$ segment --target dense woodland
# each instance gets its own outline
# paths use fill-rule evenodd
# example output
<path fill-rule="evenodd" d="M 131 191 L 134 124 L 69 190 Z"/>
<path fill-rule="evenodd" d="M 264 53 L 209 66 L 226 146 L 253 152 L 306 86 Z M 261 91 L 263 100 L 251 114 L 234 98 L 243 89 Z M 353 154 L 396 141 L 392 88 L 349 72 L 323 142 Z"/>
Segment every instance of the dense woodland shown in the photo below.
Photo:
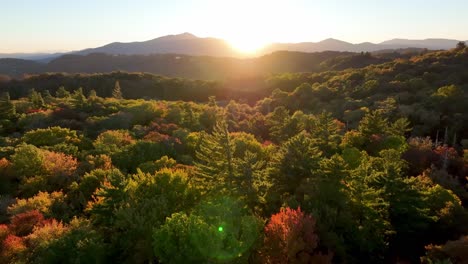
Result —
<path fill-rule="evenodd" d="M 164 77 L 146 73 L 70 74 L 53 73 L 30 76 L 20 80 L 5 78 L 0 84 L 0 134 L 0 263 L 454 263 L 467 263 L 468 252 L 468 48 L 460 45 L 455 49 L 430 53 L 354 68 L 306 73 L 282 73 L 219 81 L 206 81 Z M 343 60 L 336 59 L 327 66 L 343 64 Z"/>
<path fill-rule="evenodd" d="M 114 71 L 144 72 L 172 77 L 177 77 L 208 80 L 219 80 L 245 78 L 261 75 L 288 72 L 316 72 L 330 70 L 341 70 L 351 67 L 356 68 L 378 63 L 384 63 L 396 58 L 406 58 L 412 55 L 429 52 L 424 49 L 407 49 L 367 53 L 359 53 L 330 51 L 311 53 L 287 51 L 279 51 L 256 58 L 245 58 L 198 56 L 192 56 L 180 54 L 125 55 L 114 55 L 102 53 L 94 53 L 86 55 L 67 54 L 46 62 L 18 59 L 0 59 L 0 74 L 6 75 L 16 78 L 21 78 L 26 74 L 37 74 L 50 72 L 81 73 L 106 73 Z"/>

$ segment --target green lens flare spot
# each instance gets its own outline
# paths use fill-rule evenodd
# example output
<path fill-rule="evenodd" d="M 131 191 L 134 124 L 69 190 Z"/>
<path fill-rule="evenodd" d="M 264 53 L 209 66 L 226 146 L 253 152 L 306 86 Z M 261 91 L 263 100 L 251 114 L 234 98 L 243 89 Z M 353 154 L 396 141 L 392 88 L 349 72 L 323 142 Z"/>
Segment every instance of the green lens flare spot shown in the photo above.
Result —
<path fill-rule="evenodd" d="M 224 230 L 222 226 L 219 226 L 218 229 L 219 232 L 223 232 L 223 230 Z"/>

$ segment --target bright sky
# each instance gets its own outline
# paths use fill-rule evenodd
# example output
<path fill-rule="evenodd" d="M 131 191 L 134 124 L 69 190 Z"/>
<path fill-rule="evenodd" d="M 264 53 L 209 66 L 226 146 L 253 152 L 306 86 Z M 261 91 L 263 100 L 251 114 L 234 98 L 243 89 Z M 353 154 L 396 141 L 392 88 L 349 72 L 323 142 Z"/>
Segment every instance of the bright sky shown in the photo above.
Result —
<path fill-rule="evenodd" d="M 394 38 L 409 38 L 413 39 L 436 38 L 468 39 L 468 0 L 277 0 L 170 0 L 166 1 L 150 0 L 0 0 L 0 53 L 77 50 L 104 45 L 116 41 L 125 42 L 149 40 L 164 35 L 189 32 L 201 37 L 216 37 L 225 39 L 238 48 L 250 49 L 259 47 L 269 42 L 290 42 L 319 41 L 330 37 L 354 43 L 369 41 L 378 42 Z"/>

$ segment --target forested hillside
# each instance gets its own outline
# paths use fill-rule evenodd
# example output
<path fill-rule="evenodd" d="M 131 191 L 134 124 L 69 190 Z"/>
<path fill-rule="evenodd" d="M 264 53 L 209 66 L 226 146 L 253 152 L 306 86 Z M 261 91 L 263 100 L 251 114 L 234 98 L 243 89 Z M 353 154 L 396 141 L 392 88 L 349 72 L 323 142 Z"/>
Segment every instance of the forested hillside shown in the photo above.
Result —
<path fill-rule="evenodd" d="M 427 52 L 427 50 L 419 49 L 404 49 L 392 51 L 379 52 L 374 55 L 367 53 L 358 53 L 329 51 L 312 53 L 280 51 L 254 58 L 215 57 L 205 56 L 193 56 L 177 54 L 127 55 L 115 55 L 100 53 L 94 53 L 86 55 L 69 54 L 61 56 L 47 63 L 39 63 L 34 61 L 15 59 L 0 59 L 0 73 L 15 78 L 21 78 L 26 75 L 51 72 L 78 73 L 108 73 L 114 71 L 144 72 L 172 77 L 188 78 L 206 80 L 219 80 L 243 78 L 286 72 L 316 72 L 330 70 L 339 70 L 349 68 L 359 68 L 378 63 L 390 61 L 396 57 L 403 58 L 413 55 Z"/>
<path fill-rule="evenodd" d="M 393 59 L 362 54 L 322 61 L 318 67 L 327 70 L 305 73 L 284 73 L 284 67 L 273 74 L 260 73 L 221 81 L 206 81 L 164 77 L 145 73 L 69 74 L 52 73 L 30 76 L 21 80 L 0 81 L 0 222 L 0 263 L 429 263 L 467 263 L 468 224 L 468 48 L 460 45 L 455 49 Z"/>

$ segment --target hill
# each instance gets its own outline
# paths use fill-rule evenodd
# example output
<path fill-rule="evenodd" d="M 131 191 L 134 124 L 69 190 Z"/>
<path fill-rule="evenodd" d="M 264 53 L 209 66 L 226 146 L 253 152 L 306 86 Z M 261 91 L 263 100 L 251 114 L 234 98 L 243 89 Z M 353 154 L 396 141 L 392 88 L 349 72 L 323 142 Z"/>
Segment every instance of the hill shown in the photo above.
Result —
<path fill-rule="evenodd" d="M 347 68 L 360 67 L 392 60 L 396 58 L 406 57 L 424 52 L 424 50 L 412 50 L 410 51 L 397 51 L 381 52 L 374 55 L 357 53 L 332 51 L 309 53 L 300 52 L 280 51 L 254 58 L 246 58 L 198 56 L 193 56 L 174 54 L 132 55 L 113 55 L 101 53 L 94 53 L 86 55 L 68 54 L 52 60 L 47 63 L 40 63 L 33 61 L 13 59 L 0 59 L 0 74 L 8 75 L 19 79 L 25 74 L 33 74 L 49 72 L 82 73 L 105 73 L 114 71 L 145 72 L 174 77 L 208 80 L 223 80 L 231 78 L 243 78 L 251 76 L 267 75 L 285 72 L 315 72 L 329 70 L 338 70 Z"/>
<path fill-rule="evenodd" d="M 100 47 L 87 49 L 73 53 L 79 55 L 86 55 L 94 53 L 102 53 L 118 55 L 140 55 L 163 54 L 171 53 L 174 54 L 181 54 L 197 56 L 233 57 L 241 55 L 233 49 L 226 41 L 214 38 L 200 38 L 187 32 L 179 35 L 170 35 L 157 38 L 148 41 L 125 43 L 116 42 Z"/>
<path fill-rule="evenodd" d="M 230 57 L 242 58 L 248 56 L 233 48 L 227 41 L 217 38 L 208 37 L 206 38 L 201 38 L 189 33 L 182 33 L 182 34 L 162 36 L 151 40 L 138 42 L 115 42 L 99 47 L 64 53 L 46 54 L 48 53 L 26 54 L 19 53 L 9 54 L 0 54 L 0 58 L 15 58 L 20 59 L 33 60 L 46 63 L 62 55 L 87 55 L 95 53 L 103 53 L 113 55 L 143 55 L 166 54 L 175 54 L 195 56 Z M 383 50 L 389 50 L 413 48 L 436 50 L 446 50 L 454 47 L 460 40 L 444 39 L 426 39 L 422 40 L 396 39 L 389 40 L 378 43 L 365 42 L 355 44 L 331 38 L 316 42 L 286 43 L 272 43 L 257 51 L 256 55 L 266 55 L 278 51 L 318 52 L 327 51 L 356 52 L 373 52 Z"/>

